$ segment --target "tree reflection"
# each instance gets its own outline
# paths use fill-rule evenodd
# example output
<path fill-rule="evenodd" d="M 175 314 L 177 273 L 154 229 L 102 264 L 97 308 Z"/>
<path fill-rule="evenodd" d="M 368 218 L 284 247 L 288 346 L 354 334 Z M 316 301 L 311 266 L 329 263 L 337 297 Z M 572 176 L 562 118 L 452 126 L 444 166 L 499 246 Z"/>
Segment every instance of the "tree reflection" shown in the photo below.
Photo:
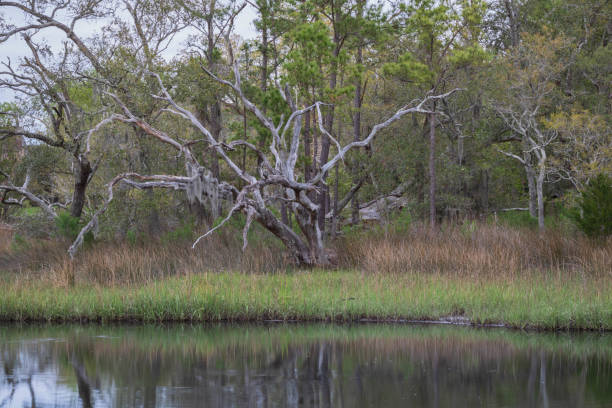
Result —
<path fill-rule="evenodd" d="M 92 388 L 93 388 L 82 364 L 78 361 L 76 357 L 73 357 L 72 362 L 74 369 L 77 385 L 78 393 L 81 400 L 84 408 L 92 408 Z"/>
<path fill-rule="evenodd" d="M 552 337 L 538 344 L 522 344 L 519 336 L 512 340 L 485 332 L 398 327 L 380 331 L 358 327 L 348 328 L 299 329 L 293 328 L 247 328 L 249 333 L 244 336 L 242 328 L 188 328 L 166 329 L 140 328 L 61 329 L 66 331 L 65 341 L 34 342 L 21 338 L 17 329 L 15 335 L 20 341 L 0 342 L 0 363 L 3 369 L 0 381 L 0 407 L 23 405 L 25 392 L 19 392 L 20 386 L 29 392 L 28 404 L 46 406 L 50 400 L 60 406 L 80 405 L 86 408 L 99 406 L 144 407 L 170 406 L 245 407 L 337 407 L 396 406 L 435 407 L 496 405 L 530 407 L 547 407 L 602 406 L 612 401 L 609 388 L 612 370 L 612 358 L 607 354 L 598 354 L 597 350 L 605 350 L 610 340 L 603 338 L 603 347 L 586 348 L 582 354 L 572 354 Z M 39 378 L 54 378 L 55 382 L 47 386 Z M 98 336 L 99 332 L 111 333 L 104 337 Z"/>

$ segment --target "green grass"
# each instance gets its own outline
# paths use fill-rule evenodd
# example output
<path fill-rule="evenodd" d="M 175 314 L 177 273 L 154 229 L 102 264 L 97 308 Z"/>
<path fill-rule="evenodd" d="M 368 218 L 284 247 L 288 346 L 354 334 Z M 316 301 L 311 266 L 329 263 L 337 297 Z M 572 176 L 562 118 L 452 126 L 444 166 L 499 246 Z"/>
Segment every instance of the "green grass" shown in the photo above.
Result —
<path fill-rule="evenodd" d="M 504 279 L 454 277 L 449 275 L 417 275 L 364 274 L 352 271 L 311 271 L 288 274 L 263 275 L 232 273 L 207 273 L 167 279 L 136 287 L 94 287 L 90 286 L 56 287 L 41 283 L 14 284 L 6 281 L 0 284 L 0 321 L 137 321 L 148 322 L 171 321 L 253 321 L 270 319 L 312 321 L 354 321 L 362 319 L 385 320 L 433 320 L 460 314 L 476 324 L 498 323 L 511 327 L 526 327 L 546 329 L 579 329 L 612 330 L 612 285 L 609 279 L 564 279 L 557 277 L 529 277 Z"/>

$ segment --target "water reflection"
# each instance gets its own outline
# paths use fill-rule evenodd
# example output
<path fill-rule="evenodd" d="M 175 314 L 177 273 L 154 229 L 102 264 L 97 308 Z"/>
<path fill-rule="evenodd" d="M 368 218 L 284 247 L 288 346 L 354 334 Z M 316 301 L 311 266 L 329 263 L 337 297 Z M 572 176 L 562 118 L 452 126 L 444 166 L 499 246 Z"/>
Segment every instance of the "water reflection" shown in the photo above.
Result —
<path fill-rule="evenodd" d="M 612 336 L 593 334 L 540 334 L 450 327 L 374 325 L 344 326 L 318 325 L 220 326 L 145 326 L 123 327 L 88 326 L 0 327 L 0 407 L 67 407 L 163 407 L 443 407 L 476 406 L 505 407 L 612 407 Z"/>

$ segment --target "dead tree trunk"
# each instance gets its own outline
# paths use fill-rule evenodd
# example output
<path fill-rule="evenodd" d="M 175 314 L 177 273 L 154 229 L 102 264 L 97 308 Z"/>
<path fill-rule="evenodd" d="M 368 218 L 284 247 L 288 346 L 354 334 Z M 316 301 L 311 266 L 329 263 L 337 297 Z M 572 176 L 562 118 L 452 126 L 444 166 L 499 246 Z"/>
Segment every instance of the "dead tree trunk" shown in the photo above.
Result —
<path fill-rule="evenodd" d="M 545 179 L 546 173 L 546 162 L 547 156 L 545 150 L 538 148 L 535 152 L 538 158 L 538 172 L 536 182 L 537 206 L 538 226 L 540 231 L 543 231 L 545 227 L 544 220 L 544 196 L 543 187 Z"/>
<path fill-rule="evenodd" d="M 524 144 L 523 159 L 523 163 L 525 170 L 527 180 L 528 190 L 528 205 L 530 216 L 537 219 L 537 198 L 536 177 L 535 170 L 533 166 L 531 155 L 529 154 L 528 149 L 527 143 L 523 143 Z"/>
<path fill-rule="evenodd" d="M 538 226 L 540 231 L 544 230 L 545 227 L 544 222 L 544 198 L 543 194 L 544 174 L 545 176 L 543 169 L 539 169 L 537 178 L 536 182 L 537 198 L 537 210 Z"/>

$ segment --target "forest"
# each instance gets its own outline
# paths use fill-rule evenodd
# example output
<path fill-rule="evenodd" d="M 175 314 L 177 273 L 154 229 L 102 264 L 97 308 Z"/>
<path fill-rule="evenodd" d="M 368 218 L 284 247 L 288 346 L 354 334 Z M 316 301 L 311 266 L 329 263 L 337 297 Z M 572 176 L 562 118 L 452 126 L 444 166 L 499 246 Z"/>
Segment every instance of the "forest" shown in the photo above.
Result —
<path fill-rule="evenodd" d="M 449 273 L 465 282 L 476 276 L 515 278 L 531 273 L 556 274 L 561 281 L 589 275 L 595 293 L 610 284 L 612 217 L 612 2 L 601 0 L 0 0 L 0 271 L 5 285 L 47 275 L 54 285 L 141 283 L 193 272 L 216 271 L 266 272 L 313 269 L 403 273 Z M 611 325 L 610 317 L 598 316 L 595 325 Z"/>

